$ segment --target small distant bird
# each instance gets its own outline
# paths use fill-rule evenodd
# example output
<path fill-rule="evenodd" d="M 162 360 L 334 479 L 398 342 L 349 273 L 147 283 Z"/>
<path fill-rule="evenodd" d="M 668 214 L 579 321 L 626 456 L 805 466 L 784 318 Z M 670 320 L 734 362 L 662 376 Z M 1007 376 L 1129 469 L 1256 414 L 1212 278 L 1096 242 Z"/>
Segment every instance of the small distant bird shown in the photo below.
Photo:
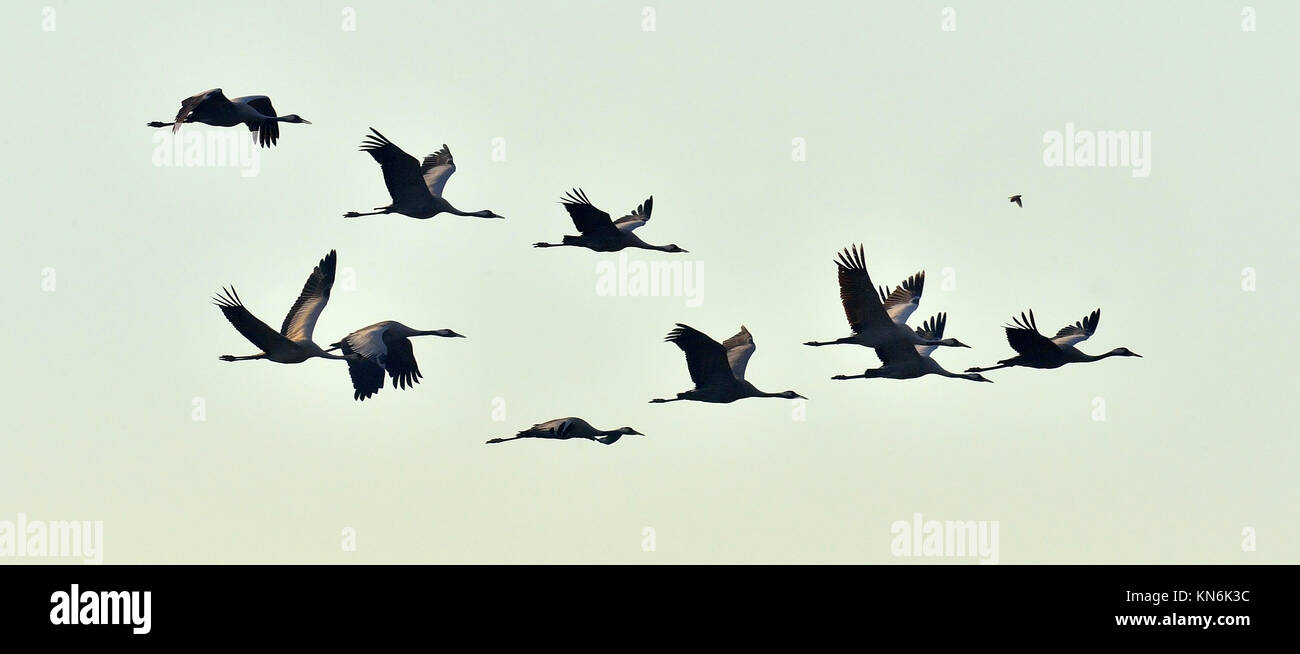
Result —
<path fill-rule="evenodd" d="M 394 213 L 418 219 L 427 219 L 441 213 L 448 213 L 460 216 L 487 218 L 505 218 L 488 210 L 465 212 L 458 210 L 442 197 L 446 181 L 457 170 L 447 144 L 443 144 L 442 149 L 425 157 L 422 162 L 402 150 L 372 127 L 372 135 L 367 135 L 359 149 L 369 154 L 380 164 L 386 186 L 392 200 L 391 204 L 366 213 L 348 212 L 343 215 L 347 218 Z"/>
<path fill-rule="evenodd" d="M 982 368 L 969 368 L 966 372 L 981 372 L 1010 367 L 1023 367 L 1053 369 L 1069 363 L 1091 362 L 1114 356 L 1141 356 L 1124 347 L 1117 348 L 1098 356 L 1087 355 L 1075 348 L 1075 345 L 1087 339 L 1095 333 L 1100 317 L 1100 308 L 1076 323 L 1062 327 L 1051 340 L 1039 332 L 1032 311 L 1014 319 L 1014 324 L 1005 326 L 1006 337 L 1011 347 L 1018 352 L 1017 356 L 999 361 L 997 366 Z"/>
<path fill-rule="evenodd" d="M 1023 208 L 1022 199 L 1022 195 L 1016 194 L 1018 195 L 1009 196 L 1009 202 L 1013 203 L 1022 208 Z"/>
<path fill-rule="evenodd" d="M 243 124 L 252 132 L 257 132 L 257 140 L 263 148 L 277 144 L 279 136 L 279 122 L 312 124 L 296 114 L 278 116 L 268 96 L 245 96 L 227 100 L 219 87 L 195 95 L 182 101 L 174 122 L 154 121 L 146 124 L 150 127 L 158 128 L 171 126 L 174 134 L 183 123 L 199 123 L 223 127 L 231 127 Z"/>
<path fill-rule="evenodd" d="M 729 403 L 739 399 L 754 397 L 777 397 L 787 399 L 807 399 L 791 390 L 778 393 L 762 392 L 744 379 L 747 363 L 756 348 L 751 335 L 742 324 L 740 332 L 720 344 L 700 331 L 679 322 L 664 340 L 675 344 L 685 353 L 690 376 L 695 385 L 694 389 L 678 393 L 674 399 L 652 399 L 650 403 L 664 403 L 682 400 L 688 400 L 715 403 Z"/>
<path fill-rule="evenodd" d="M 233 326 L 247 339 L 262 350 L 259 354 L 247 356 L 221 355 L 222 361 L 235 361 L 264 359 L 278 363 L 295 364 L 314 357 L 333 359 L 344 359 L 348 357 L 329 354 L 312 341 L 312 333 L 320 315 L 327 304 L 335 276 L 337 257 L 332 249 L 314 269 L 297 300 L 286 317 L 278 333 L 253 315 L 246 309 L 233 287 L 214 298 L 214 302 Z"/>
<path fill-rule="evenodd" d="M 494 438 L 486 441 L 487 445 L 529 438 L 565 440 L 572 439 L 586 439 L 607 445 L 615 444 L 623 435 L 645 435 L 628 426 L 612 430 L 598 430 L 581 418 L 568 417 L 537 424 L 528 429 L 518 432 L 516 436 L 505 438 Z"/>
<path fill-rule="evenodd" d="M 565 235 L 559 244 L 539 242 L 533 245 L 539 248 L 570 246 L 582 247 L 601 252 L 614 252 L 628 247 L 663 251 L 673 253 L 684 253 L 688 251 L 674 244 L 658 246 L 645 243 L 632 232 L 650 221 L 653 202 L 652 196 L 630 213 L 614 222 L 609 214 L 593 206 L 581 189 L 573 189 L 561 201 L 579 232 L 578 236 Z"/>
<path fill-rule="evenodd" d="M 831 379 L 840 380 L 863 378 L 911 379 L 931 374 L 980 382 L 992 382 L 977 373 L 968 373 L 962 374 L 949 372 L 930 357 L 938 346 L 928 345 L 913 345 L 900 342 L 874 348 L 883 366 L 879 368 L 866 370 L 862 375 L 836 375 Z M 946 313 L 938 313 L 915 330 L 925 339 L 938 339 L 942 337 L 946 324 Z"/>
<path fill-rule="evenodd" d="M 907 281 L 901 291 L 896 289 L 897 297 L 887 310 L 886 303 L 892 302 L 888 297 L 882 300 L 879 290 L 875 287 L 865 266 L 863 251 L 860 245 L 853 248 L 846 248 L 836 260 L 842 305 L 853 335 L 826 342 L 810 341 L 804 345 L 817 346 L 840 344 L 855 344 L 871 347 L 891 344 L 897 342 L 915 345 L 930 345 L 967 347 L 953 338 L 938 340 L 923 337 L 892 316 L 890 309 L 895 309 L 894 314 L 905 319 L 914 310 L 913 301 L 919 302 L 920 292 L 923 285 L 923 276 L 914 276 L 913 290 L 906 290 Z"/>
<path fill-rule="evenodd" d="M 354 399 L 362 401 L 374 395 L 383 387 L 385 370 L 390 375 L 395 388 L 405 389 L 419 382 L 421 376 L 409 337 L 428 335 L 455 338 L 465 337 L 449 329 L 427 330 L 417 330 L 395 321 L 383 321 L 355 331 L 332 345 L 329 351 L 340 350 L 347 356 L 349 372 L 354 388 Z"/>

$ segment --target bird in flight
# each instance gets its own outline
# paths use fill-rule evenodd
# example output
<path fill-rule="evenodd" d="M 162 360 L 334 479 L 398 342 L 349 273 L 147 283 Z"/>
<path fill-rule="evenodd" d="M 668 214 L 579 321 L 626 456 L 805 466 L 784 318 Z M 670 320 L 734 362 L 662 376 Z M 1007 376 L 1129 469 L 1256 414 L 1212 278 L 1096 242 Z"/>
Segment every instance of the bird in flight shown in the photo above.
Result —
<path fill-rule="evenodd" d="M 1015 204 L 1019 207 L 1023 208 L 1022 199 L 1022 195 L 1016 194 L 1018 195 L 1013 195 L 1008 198 L 1009 202 Z"/>
<path fill-rule="evenodd" d="M 330 354 L 315 344 L 312 339 L 314 328 L 328 301 L 335 277 L 337 259 L 336 252 L 331 250 L 313 270 L 296 301 L 285 318 L 280 331 L 276 331 L 254 316 L 245 307 L 233 287 L 216 296 L 213 300 L 228 320 L 244 337 L 261 350 L 259 354 L 244 356 L 224 355 L 218 358 L 224 361 L 238 361 L 263 359 L 279 363 L 294 364 L 315 357 L 331 359 L 344 359 L 348 357 Z"/>
<path fill-rule="evenodd" d="M 861 245 L 841 251 L 836 262 L 842 305 L 853 334 L 831 341 L 808 341 L 804 345 L 817 346 L 840 344 L 854 344 L 873 347 L 899 342 L 915 345 L 929 345 L 959 347 L 969 347 L 955 339 L 936 339 L 923 336 L 898 320 L 895 316 L 901 316 L 903 320 L 914 310 L 923 286 L 923 274 L 915 275 L 893 293 L 882 299 L 880 290 L 875 287 L 865 266 L 863 251 Z M 907 282 L 912 282 L 910 290 Z"/>
<path fill-rule="evenodd" d="M 628 247 L 663 251 L 673 253 L 683 253 L 688 252 L 675 244 L 663 245 L 651 245 L 644 242 L 632 232 L 650 221 L 653 204 L 652 196 L 630 213 L 614 221 L 609 214 L 595 207 L 581 189 L 573 189 L 561 200 L 580 236 L 565 235 L 560 243 L 535 242 L 534 247 L 542 248 L 568 246 L 582 247 L 600 252 L 614 252 Z"/>
<path fill-rule="evenodd" d="M 982 368 L 968 368 L 967 372 L 982 372 L 1010 367 L 1025 367 L 1045 369 L 1054 369 L 1069 363 L 1078 363 L 1096 361 L 1113 356 L 1141 356 L 1124 347 L 1116 348 L 1106 353 L 1095 356 L 1084 354 L 1074 346 L 1093 336 L 1099 323 L 1100 308 L 1076 323 L 1063 327 L 1050 339 L 1038 331 L 1032 310 L 1014 319 L 1014 324 L 1004 327 L 1009 345 L 1017 352 L 1017 356 L 999 361 L 998 365 Z"/>
<path fill-rule="evenodd" d="M 915 345 L 899 342 L 876 347 L 875 352 L 883 365 L 879 368 L 869 369 L 858 375 L 836 375 L 831 379 L 840 380 L 868 378 L 911 379 L 933 374 L 953 378 L 959 378 L 980 382 L 992 382 L 978 373 L 953 373 L 946 370 L 931 357 L 937 346 L 931 345 Z M 915 330 L 925 339 L 941 339 L 946 325 L 946 313 L 940 313 L 925 322 Z"/>
<path fill-rule="evenodd" d="M 493 444 L 531 438 L 560 440 L 577 439 L 585 439 L 607 445 L 611 445 L 626 435 L 645 435 L 628 426 L 612 430 L 598 430 L 581 418 L 567 417 L 536 424 L 530 428 L 519 432 L 514 437 L 489 439 L 486 443 Z"/>
<path fill-rule="evenodd" d="M 332 345 L 329 351 L 340 350 L 347 356 L 349 373 L 354 387 L 354 399 L 362 401 L 376 394 L 383 387 L 385 371 L 390 375 L 394 388 L 405 389 L 419 382 L 421 375 L 409 338 L 417 336 L 430 335 L 448 338 L 465 338 L 451 329 L 417 330 L 395 321 L 383 321 L 355 331 Z"/>
<path fill-rule="evenodd" d="M 392 201 L 391 205 L 376 207 L 375 211 L 363 213 L 351 211 L 344 214 L 345 218 L 395 213 L 418 219 L 427 219 L 441 213 L 448 213 L 460 216 L 487 218 L 505 218 L 489 210 L 466 212 L 457 209 L 443 198 L 443 191 L 448 179 L 456 170 L 453 158 L 446 143 L 439 151 L 427 156 L 421 161 L 402 150 L 372 127 L 372 135 L 367 135 L 359 149 L 372 156 L 381 167 L 385 184 Z"/>
<path fill-rule="evenodd" d="M 223 127 L 231 127 L 243 124 L 252 132 L 256 132 L 256 139 L 262 147 L 276 146 L 279 136 L 279 123 L 312 124 L 296 114 L 278 116 L 268 96 L 245 96 L 227 100 L 220 87 L 202 92 L 184 100 L 174 120 L 169 122 L 155 121 L 146 124 L 150 127 L 159 128 L 171 126 L 174 134 L 183 123 L 200 123 Z"/>
<path fill-rule="evenodd" d="M 652 399 L 650 403 L 664 403 L 682 400 L 688 400 L 713 403 L 729 403 L 739 399 L 754 397 L 777 397 L 787 399 L 807 399 L 791 390 L 778 393 L 768 393 L 759 390 L 744 378 L 748 360 L 756 349 L 751 335 L 743 325 L 739 332 L 721 344 L 694 328 L 678 323 L 664 340 L 679 346 L 686 356 L 689 374 L 694 384 L 694 389 L 678 393 L 674 399 Z"/>

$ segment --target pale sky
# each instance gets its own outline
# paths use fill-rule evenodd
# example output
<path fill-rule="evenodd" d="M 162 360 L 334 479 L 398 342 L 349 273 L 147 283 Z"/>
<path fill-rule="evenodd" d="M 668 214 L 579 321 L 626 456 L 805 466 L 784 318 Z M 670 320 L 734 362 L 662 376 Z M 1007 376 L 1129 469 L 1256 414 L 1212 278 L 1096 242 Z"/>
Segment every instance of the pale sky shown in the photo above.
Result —
<path fill-rule="evenodd" d="M 0 470 L 0 519 L 103 520 L 105 562 L 917 562 L 890 556 L 891 523 L 912 518 L 998 521 L 1002 562 L 1294 562 L 1300 559 L 1295 425 L 1297 288 L 1296 43 L 1300 5 L 1252 1 L 1256 31 L 1243 31 L 1242 3 L 822 2 L 772 9 L 749 2 L 224 2 L 197 7 L 53 0 L 4 4 L 4 16 L 7 228 L 0 273 L 9 327 Z M 1101 306 L 1099 331 L 1080 348 L 1095 355 L 1123 345 L 1143 355 L 1051 370 L 998 370 L 991 385 L 948 379 L 830 381 L 879 364 L 866 347 L 802 347 L 802 341 L 848 335 L 835 284 L 835 252 L 863 242 L 874 281 L 890 285 L 923 268 L 930 282 L 912 324 L 945 310 L 949 333 L 974 348 L 939 350 L 936 360 L 955 372 L 1013 355 L 999 326 L 1028 308 L 1048 334 Z M 231 283 L 254 314 L 277 328 L 314 264 L 332 248 L 356 288 L 337 288 L 315 331 L 318 344 L 386 318 L 424 329 L 452 328 L 468 339 L 415 338 L 423 383 L 357 403 L 339 361 L 221 363 L 217 355 L 255 352 L 208 300 Z M 260 152 L 258 175 L 244 178 L 236 167 L 154 166 L 151 120 L 170 120 L 183 98 L 214 86 L 231 96 L 261 94 L 315 124 L 282 126 L 280 146 Z M 703 297 L 598 297 L 596 265 L 617 255 L 529 246 L 575 232 L 557 199 L 575 185 L 616 218 L 653 194 L 653 221 L 636 233 L 651 243 L 677 243 L 690 253 L 629 252 L 630 261 L 685 261 L 703 268 Z M 508 219 L 374 217 L 345 221 L 340 214 L 388 204 L 378 165 L 356 148 L 371 125 L 418 158 L 448 143 L 458 165 L 445 196 L 461 210 L 492 209 Z M 680 321 L 722 340 L 746 324 L 758 345 L 746 376 L 761 389 L 807 395 L 806 420 L 784 399 L 648 405 L 690 387 L 683 355 L 661 338 Z M 1151 175 L 1135 178 L 1127 168 L 1045 166 L 1044 134 L 1074 129 L 1150 131 Z M 645 432 L 607 447 L 586 441 L 483 444 L 538 422 L 570 415 Z M 1243 529 L 1256 531 L 1257 551 L 1242 551 Z M 341 548 L 342 529 L 355 529 L 356 551 Z M 806 161 L 792 160 L 794 139 L 806 142 Z M 355 31 L 343 30 L 345 6 L 355 10 Z M 955 31 L 944 31 L 945 6 L 955 10 Z"/>

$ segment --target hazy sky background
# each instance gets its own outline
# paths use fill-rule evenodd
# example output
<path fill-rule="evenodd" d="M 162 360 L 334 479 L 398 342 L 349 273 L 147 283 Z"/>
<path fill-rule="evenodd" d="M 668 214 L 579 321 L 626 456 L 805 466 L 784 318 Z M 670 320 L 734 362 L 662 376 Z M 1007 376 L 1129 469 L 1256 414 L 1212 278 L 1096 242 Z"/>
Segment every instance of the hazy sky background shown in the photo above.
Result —
<path fill-rule="evenodd" d="M 7 340 L 0 463 L 0 519 L 104 520 L 105 562 L 336 561 L 782 561 L 892 562 L 890 524 L 919 512 L 931 520 L 999 520 L 1002 562 L 1271 562 L 1300 560 L 1295 422 L 1297 289 L 1297 4 L 1255 1 L 1258 31 L 1242 32 L 1241 2 L 820 2 L 771 8 L 751 2 L 632 2 L 226 2 L 201 6 L 77 1 L 3 4 L 6 237 L 0 243 Z M 863 242 L 875 281 L 892 284 L 923 268 L 930 281 L 913 323 L 946 310 L 949 333 L 974 349 L 938 351 L 937 360 L 954 372 L 1012 355 L 999 325 L 1030 307 L 1046 333 L 1102 307 L 1100 330 L 1080 348 L 1095 354 L 1124 345 L 1144 355 L 1047 371 L 999 370 L 988 385 L 948 379 L 830 381 L 879 364 L 868 348 L 799 345 L 846 335 L 832 260 L 839 248 Z M 314 264 L 332 247 L 357 277 L 354 292 L 337 288 L 315 331 L 321 345 L 384 318 L 467 334 L 468 339 L 415 339 L 423 383 L 357 403 L 339 361 L 220 363 L 218 355 L 256 352 L 208 301 L 220 286 L 233 283 L 254 314 L 277 328 Z M 632 253 L 644 262 L 680 256 L 704 266 L 703 306 L 688 309 L 681 298 L 597 297 L 595 264 L 614 255 L 528 246 L 575 231 L 557 198 L 574 185 L 616 217 L 654 194 L 654 220 L 637 233 L 651 243 L 678 243 L 690 254 Z M 314 125 L 287 125 L 251 179 L 228 167 L 155 167 L 150 120 L 170 120 L 183 97 L 217 85 L 229 95 L 270 94 L 280 114 L 299 113 Z M 339 216 L 388 203 L 378 165 L 355 149 L 371 125 L 419 158 L 447 142 L 459 165 L 445 196 L 462 210 L 492 209 L 508 220 Z M 794 389 L 810 398 L 801 423 L 786 400 L 648 405 L 691 386 L 681 353 L 661 338 L 678 321 L 723 340 L 745 323 L 758 343 L 747 377 L 765 391 Z M 1090 130 L 1151 130 L 1151 177 L 1120 168 L 1045 167 L 1043 133 L 1070 124 Z M 482 444 L 543 420 L 571 415 L 647 433 L 607 447 L 585 441 Z M 1241 551 L 1242 528 L 1258 530 L 1258 552 Z M 357 529 L 357 552 L 341 551 L 342 528 Z M 341 30 L 343 6 L 356 8 L 356 32 Z M 791 161 L 793 138 L 807 139 L 807 161 Z M 956 9 L 956 32 L 940 30 L 944 6 Z M 642 528 L 655 528 L 657 551 L 642 552 Z M 1255 268 L 1258 291 L 1242 291 L 1243 268 Z M 493 138 L 505 138 L 507 161 L 491 160 Z M 644 5 L 655 7 L 656 31 L 642 31 Z M 56 31 L 42 32 L 42 7 L 54 8 Z M 56 270 L 57 291 L 41 290 L 44 268 Z M 206 421 L 191 420 L 194 397 L 206 402 Z M 505 400 L 506 421 L 492 421 L 493 398 Z M 1093 421 L 1094 398 L 1105 399 L 1106 421 Z"/>

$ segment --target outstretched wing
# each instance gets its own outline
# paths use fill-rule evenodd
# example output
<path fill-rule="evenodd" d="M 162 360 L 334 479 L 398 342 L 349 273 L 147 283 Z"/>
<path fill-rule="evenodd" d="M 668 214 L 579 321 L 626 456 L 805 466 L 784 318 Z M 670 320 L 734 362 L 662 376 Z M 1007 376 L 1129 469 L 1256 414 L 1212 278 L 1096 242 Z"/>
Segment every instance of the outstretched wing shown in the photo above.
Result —
<path fill-rule="evenodd" d="M 334 343 L 332 347 L 345 347 L 359 355 L 374 362 L 381 367 L 385 366 L 388 353 L 388 346 L 383 336 L 392 322 L 384 321 L 357 330 L 348 335 L 338 342 Z"/>
<path fill-rule="evenodd" d="M 310 341 L 317 321 L 328 301 L 335 278 L 337 256 L 335 251 L 331 250 L 314 269 L 305 284 L 298 298 L 284 320 L 280 333 L 292 341 Z"/>
<path fill-rule="evenodd" d="M 923 292 L 925 277 L 924 271 L 920 271 L 905 280 L 883 299 L 882 303 L 887 313 L 893 321 L 899 324 L 905 324 L 910 315 L 917 309 Z"/>
<path fill-rule="evenodd" d="M 181 107 L 176 116 L 172 132 L 176 132 L 188 117 L 201 106 L 206 110 L 217 112 L 230 109 L 230 100 L 226 98 L 220 88 L 215 88 L 197 94 L 182 101 Z"/>
<path fill-rule="evenodd" d="M 372 360 L 364 358 L 350 356 L 347 360 L 348 369 L 354 390 L 354 400 L 363 401 L 376 394 L 384 386 L 384 368 Z M 352 355 L 356 352 L 345 342 L 339 344 L 344 355 Z"/>
<path fill-rule="evenodd" d="M 1041 359 L 1059 357 L 1061 353 L 1058 346 L 1039 332 L 1031 309 L 1027 315 L 1022 312 L 1021 316 L 1013 319 L 1015 324 L 1005 326 L 1008 343 L 1016 352 L 1027 357 Z"/>
<path fill-rule="evenodd" d="M 265 116 L 273 118 L 278 116 L 269 97 L 262 95 L 256 96 L 244 96 L 232 99 L 231 103 L 242 103 L 249 106 Z"/>
<path fill-rule="evenodd" d="M 916 346 L 899 341 L 894 341 L 886 345 L 874 347 L 876 355 L 884 366 L 903 365 L 912 363 L 923 356 L 920 352 L 922 346 Z"/>
<path fill-rule="evenodd" d="M 573 189 L 562 198 L 562 203 L 569 214 L 575 226 L 583 235 L 600 238 L 618 238 L 619 232 L 612 222 L 609 214 L 592 205 L 585 194 L 581 189 Z"/>
<path fill-rule="evenodd" d="M 274 145 L 278 142 L 279 134 L 279 122 L 274 120 L 247 123 L 250 131 L 258 133 L 257 142 L 263 147 L 269 147 Z M 268 96 L 258 96 L 244 96 L 232 99 L 231 104 L 245 104 L 268 118 L 274 118 L 278 116 Z"/>
<path fill-rule="evenodd" d="M 915 329 L 916 333 L 923 339 L 936 341 L 942 339 L 946 324 L 946 313 L 940 313 L 923 322 L 922 326 Z M 914 348 L 918 354 L 925 357 L 929 357 L 938 346 L 936 345 L 915 345 Z"/>
<path fill-rule="evenodd" d="M 404 199 L 413 200 L 421 200 L 430 193 L 422 175 L 420 162 L 394 144 L 372 127 L 372 135 L 367 135 L 360 148 L 372 156 L 381 166 L 386 186 L 394 202 L 398 203 Z"/>
<path fill-rule="evenodd" d="M 733 373 L 724 346 L 698 330 L 678 322 L 675 329 L 669 332 L 665 340 L 678 346 L 685 354 L 691 379 L 697 388 L 714 387 L 732 387 L 737 380 Z"/>
<path fill-rule="evenodd" d="M 224 294 L 219 294 L 213 298 L 214 305 L 218 306 L 228 320 L 244 337 L 264 352 L 269 353 L 285 347 L 294 346 L 288 339 L 251 314 L 245 307 L 233 287 L 223 290 Z"/>
<path fill-rule="evenodd" d="M 1060 329 L 1051 340 L 1058 346 L 1062 348 L 1075 345 L 1087 339 L 1095 333 L 1100 317 L 1100 309 L 1098 308 L 1089 315 L 1072 325 L 1068 325 Z"/>
<path fill-rule="evenodd" d="M 870 327 L 885 325 L 891 321 L 871 280 L 865 265 L 862 245 L 851 248 L 847 248 L 839 254 L 837 265 L 841 299 L 847 320 L 855 334 Z"/>
<path fill-rule="evenodd" d="M 456 169 L 453 158 L 447 145 L 443 144 L 442 149 L 425 157 L 420 168 L 424 183 L 432 195 L 441 197 L 446 183 L 448 179 Z"/>
<path fill-rule="evenodd" d="M 624 216 L 614 222 L 615 227 L 621 231 L 626 232 L 631 232 L 644 225 L 648 222 L 651 216 L 653 201 L 653 195 L 628 215 Z"/>
<path fill-rule="evenodd" d="M 742 325 L 740 332 L 724 341 L 722 345 L 725 349 L 728 362 L 734 377 L 738 380 L 744 379 L 747 363 L 756 348 L 752 336 L 746 327 Z"/>
<path fill-rule="evenodd" d="M 421 377 L 410 340 L 406 338 L 390 338 L 386 332 L 384 339 L 387 343 L 388 353 L 386 360 L 386 368 L 393 381 L 394 387 L 401 389 L 412 387 L 417 383 Z"/>
<path fill-rule="evenodd" d="M 555 419 L 534 425 L 529 429 L 518 432 L 517 436 L 524 437 L 548 437 L 554 435 L 561 435 L 566 433 L 573 423 L 580 420 L 578 418 L 565 418 Z"/>

